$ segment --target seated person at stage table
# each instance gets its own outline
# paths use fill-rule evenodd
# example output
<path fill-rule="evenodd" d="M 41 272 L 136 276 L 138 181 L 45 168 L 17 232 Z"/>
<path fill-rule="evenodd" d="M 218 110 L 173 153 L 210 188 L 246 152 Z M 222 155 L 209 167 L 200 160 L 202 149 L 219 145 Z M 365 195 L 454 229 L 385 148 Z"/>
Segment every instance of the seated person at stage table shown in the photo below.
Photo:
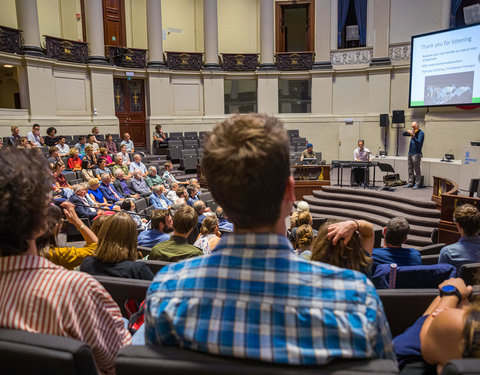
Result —
<path fill-rule="evenodd" d="M 307 143 L 307 147 L 304 151 L 303 149 L 300 159 L 300 160 L 302 163 L 305 158 L 316 158 L 316 155 L 314 151 L 313 150 L 313 144 L 311 143 Z"/>
<path fill-rule="evenodd" d="M 383 228 L 384 242 L 384 248 L 375 248 L 372 253 L 373 265 L 372 274 L 378 264 L 390 264 L 394 263 L 398 266 L 413 266 L 422 265 L 421 256 L 418 250 L 410 248 L 403 248 L 402 245 L 407 239 L 410 228 L 408 221 L 402 217 L 394 217 L 388 221 L 387 225 Z"/>
<path fill-rule="evenodd" d="M 114 361 L 120 348 L 131 343 L 131 335 L 125 327 L 119 307 L 102 285 L 92 277 L 84 273 L 67 270 L 38 255 L 36 240 L 48 229 L 50 218 L 46 213 L 50 205 L 51 174 L 40 151 L 32 150 L 28 151 L 12 148 L 7 152 L 0 152 L 0 236 L 2 240 L 0 256 L 0 327 L 73 338 L 85 342 L 91 349 L 100 374 L 115 374 Z M 63 211 L 68 220 L 74 222 L 81 232 L 84 227 L 79 220 L 73 221 L 71 212 L 73 205 Z"/>
<path fill-rule="evenodd" d="M 367 162 L 371 161 L 371 151 L 367 148 L 364 147 L 364 140 L 359 140 L 357 144 L 358 146 L 354 151 L 353 157 L 354 161 L 361 162 Z M 368 168 L 364 167 L 352 167 L 353 181 L 354 185 L 368 184 Z"/>
<path fill-rule="evenodd" d="M 202 168 L 214 198 L 223 208 L 235 226 L 235 232 L 224 236 L 211 254 L 166 266 L 155 277 L 147 292 L 145 316 L 145 336 L 148 345 L 181 346 L 204 352 L 276 363 L 302 365 L 324 364 L 335 358 L 394 358 L 390 332 L 381 302 L 371 282 L 361 273 L 307 260 L 295 254 L 285 234 L 285 219 L 290 213 L 295 200 L 294 181 L 290 174 L 288 137 L 279 119 L 264 115 L 249 114 L 232 116 L 217 125 L 205 143 Z M 341 238 L 350 238 L 358 227 L 354 222 L 339 223 L 328 235 L 335 243 Z M 191 229 L 196 225 L 197 217 L 191 219 Z M 183 210 L 194 210 L 184 205 L 177 213 Z M 175 214 L 174 229 L 178 229 Z"/>
<path fill-rule="evenodd" d="M 195 257 L 203 255 L 202 250 L 188 243 L 187 238 L 196 227 L 198 218 L 193 208 L 187 205 L 184 205 L 175 212 L 173 219 L 173 227 L 174 231 L 172 236 L 166 241 L 159 243 L 153 247 L 148 257 L 149 260 L 155 260 L 175 262 L 188 258 Z"/>
<path fill-rule="evenodd" d="M 478 299 L 470 304 L 469 297 L 472 292 L 472 286 L 466 286 L 463 280 L 459 278 L 450 278 L 439 285 L 439 295 L 433 301 L 421 317 L 403 333 L 394 338 L 394 349 L 401 370 L 407 363 L 424 361 L 431 365 L 436 366 L 436 373 L 441 374 L 444 365 L 454 359 L 471 358 L 478 358 L 480 351 L 480 303 Z M 430 372 L 417 372 L 413 371 L 410 373 L 432 373 Z"/>
<path fill-rule="evenodd" d="M 446 246 L 441 249 L 439 259 L 439 263 L 446 263 L 451 264 L 456 267 L 458 272 L 458 270 L 462 264 L 475 263 L 480 262 L 480 215 L 479 211 L 475 206 L 468 204 L 464 204 L 456 209 L 454 213 L 454 220 L 461 237 L 458 242 Z"/>
<path fill-rule="evenodd" d="M 141 232 L 138 236 L 138 245 L 140 246 L 152 248 L 158 243 L 166 241 L 170 239 L 170 235 L 164 232 L 172 231 L 173 222 L 172 217 L 169 210 L 161 209 L 153 210 L 151 217 L 151 229 Z"/>

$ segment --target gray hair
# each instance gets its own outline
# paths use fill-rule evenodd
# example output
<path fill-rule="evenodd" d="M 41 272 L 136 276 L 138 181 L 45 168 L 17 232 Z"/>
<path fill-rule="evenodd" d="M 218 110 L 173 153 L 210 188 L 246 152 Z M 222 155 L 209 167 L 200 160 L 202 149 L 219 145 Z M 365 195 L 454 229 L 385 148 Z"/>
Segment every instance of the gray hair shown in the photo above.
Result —
<path fill-rule="evenodd" d="M 75 194 L 80 190 L 81 190 L 85 188 L 85 185 L 81 183 L 77 184 L 76 184 L 72 186 L 73 191 Z"/>
<path fill-rule="evenodd" d="M 119 177 L 121 175 L 119 174 L 124 174 L 124 171 L 122 169 L 118 168 L 116 169 L 115 170 L 114 175 L 115 177 Z"/>
<path fill-rule="evenodd" d="M 109 173 L 103 173 L 102 175 L 101 173 L 101 178 L 102 182 L 111 176 L 110 175 Z"/>
<path fill-rule="evenodd" d="M 194 202 L 193 207 L 195 211 L 198 215 L 202 214 L 206 207 L 205 202 L 201 200 L 198 200 Z"/>
<path fill-rule="evenodd" d="M 152 165 L 148 167 L 148 174 L 150 175 L 153 170 L 157 170 L 155 166 Z"/>
<path fill-rule="evenodd" d="M 117 153 L 115 157 L 115 161 L 118 161 L 120 157 L 121 158 L 123 159 L 123 155 L 121 153 Z"/>
<path fill-rule="evenodd" d="M 163 186 L 160 185 L 155 185 L 151 187 L 151 189 L 154 193 L 158 194 L 157 193 L 161 191 L 161 187 Z"/>
<path fill-rule="evenodd" d="M 407 239 L 407 236 L 410 230 L 409 222 L 403 217 L 394 217 L 388 221 L 385 232 L 385 243 L 389 245 L 396 246 L 401 246 L 403 242 Z"/>
<path fill-rule="evenodd" d="M 133 174 L 134 176 L 135 177 L 142 176 L 142 171 L 140 169 L 136 169 Z"/>

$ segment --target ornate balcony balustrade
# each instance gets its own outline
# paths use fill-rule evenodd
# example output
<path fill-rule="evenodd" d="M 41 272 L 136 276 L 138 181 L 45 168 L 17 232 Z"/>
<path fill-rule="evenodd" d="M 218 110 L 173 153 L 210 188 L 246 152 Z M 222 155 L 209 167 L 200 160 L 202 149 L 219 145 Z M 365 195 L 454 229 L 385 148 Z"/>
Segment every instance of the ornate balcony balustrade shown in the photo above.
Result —
<path fill-rule="evenodd" d="M 59 60 L 72 62 L 83 63 L 88 63 L 88 44 L 84 42 L 73 41 L 50 36 L 45 36 L 45 50 L 46 56 Z"/>
<path fill-rule="evenodd" d="M 130 68 L 145 68 L 147 63 L 146 54 L 147 50 L 143 49 L 129 48 L 113 46 L 106 46 L 106 56 L 108 61 L 112 64 L 118 66 Z"/>
<path fill-rule="evenodd" d="M 222 60 L 221 65 L 223 70 L 228 71 L 256 71 L 258 64 L 258 54 L 243 54 L 223 53 L 222 56 Z"/>
<path fill-rule="evenodd" d="M 282 52 L 276 54 L 276 61 L 277 69 L 283 71 L 309 70 L 313 68 L 312 67 L 314 62 L 314 52 Z"/>
<path fill-rule="evenodd" d="M 0 51 L 15 53 L 19 54 L 23 53 L 23 42 L 21 34 L 21 30 L 16 29 L 4 26 L 0 26 Z"/>
<path fill-rule="evenodd" d="M 166 64 L 169 69 L 178 70 L 193 70 L 195 71 L 202 70 L 203 66 L 203 53 L 181 52 L 175 52 L 167 51 L 166 54 Z"/>

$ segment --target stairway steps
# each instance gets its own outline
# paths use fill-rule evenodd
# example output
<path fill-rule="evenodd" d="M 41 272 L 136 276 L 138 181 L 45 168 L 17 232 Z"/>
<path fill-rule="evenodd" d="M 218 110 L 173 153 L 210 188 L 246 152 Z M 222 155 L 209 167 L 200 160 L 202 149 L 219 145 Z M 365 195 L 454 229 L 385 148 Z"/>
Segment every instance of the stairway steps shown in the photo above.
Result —
<path fill-rule="evenodd" d="M 413 214 L 418 216 L 434 218 L 438 221 L 440 217 L 440 210 L 414 206 L 399 202 L 368 196 L 333 193 L 317 190 L 316 189 L 313 193 L 314 198 L 331 201 L 344 202 L 350 202 L 356 205 L 372 205 L 378 207 L 383 207 L 388 209 L 397 211 L 399 216 L 403 216 L 406 214 Z"/>
<path fill-rule="evenodd" d="M 359 189 L 343 187 L 329 186 L 322 186 L 322 190 L 326 192 L 333 193 L 354 195 L 358 195 L 370 197 L 374 197 L 379 199 L 383 199 L 387 201 L 394 201 L 414 205 L 412 206 L 434 209 L 436 208 L 436 203 L 429 201 L 422 201 L 420 200 L 407 198 L 393 194 L 389 193 L 376 191 L 365 189 Z"/>
<path fill-rule="evenodd" d="M 412 226 L 412 224 L 420 226 L 434 227 L 438 226 L 439 219 L 435 218 L 425 217 L 413 214 L 409 214 L 388 208 L 375 206 L 374 204 L 365 204 L 357 203 L 353 204 L 350 202 L 326 199 L 322 199 L 311 196 L 304 196 L 304 200 L 309 203 L 310 206 L 317 208 L 322 208 L 333 213 L 338 212 L 344 212 L 349 215 L 355 212 L 367 214 L 376 215 L 388 221 L 391 218 L 399 216 L 405 217 L 409 222 Z"/>

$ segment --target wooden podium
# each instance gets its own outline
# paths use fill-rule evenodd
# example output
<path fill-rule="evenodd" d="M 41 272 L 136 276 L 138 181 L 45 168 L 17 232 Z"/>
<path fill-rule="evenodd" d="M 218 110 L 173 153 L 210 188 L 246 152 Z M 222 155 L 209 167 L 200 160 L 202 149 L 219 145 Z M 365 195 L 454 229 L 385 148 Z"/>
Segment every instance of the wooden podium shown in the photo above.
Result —
<path fill-rule="evenodd" d="M 312 195 L 314 190 L 321 189 L 321 186 L 330 185 L 330 165 L 292 165 L 291 168 L 295 183 L 295 194 L 296 200 L 302 200 L 304 195 Z"/>

